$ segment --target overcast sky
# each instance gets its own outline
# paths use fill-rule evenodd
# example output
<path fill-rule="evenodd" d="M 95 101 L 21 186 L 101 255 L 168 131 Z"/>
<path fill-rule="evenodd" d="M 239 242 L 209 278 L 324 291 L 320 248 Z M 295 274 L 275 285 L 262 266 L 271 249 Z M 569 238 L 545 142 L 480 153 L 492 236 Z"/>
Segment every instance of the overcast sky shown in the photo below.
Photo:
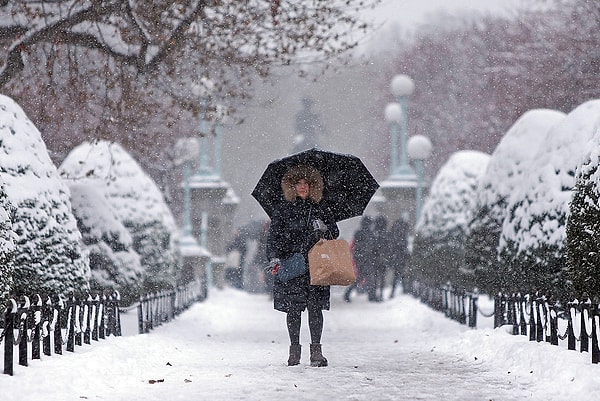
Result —
<path fill-rule="evenodd" d="M 388 34 L 392 31 L 398 31 L 404 33 L 424 23 L 433 22 L 443 13 L 448 13 L 452 15 L 459 15 L 463 13 L 493 13 L 511 15 L 521 6 L 525 5 L 525 0 L 383 0 L 375 9 L 361 10 L 361 17 L 380 26 L 378 32 L 372 36 L 375 42 L 380 42 L 381 36 Z M 373 48 L 373 40 L 368 40 L 369 47 Z"/>
<path fill-rule="evenodd" d="M 371 13 L 375 19 L 390 25 L 396 23 L 409 25 L 425 22 L 428 16 L 439 11 L 446 11 L 450 13 L 459 13 L 463 11 L 471 11 L 509 13 L 519 6 L 523 4 L 523 0 L 383 0 L 375 9 L 364 12 L 367 17 Z"/>

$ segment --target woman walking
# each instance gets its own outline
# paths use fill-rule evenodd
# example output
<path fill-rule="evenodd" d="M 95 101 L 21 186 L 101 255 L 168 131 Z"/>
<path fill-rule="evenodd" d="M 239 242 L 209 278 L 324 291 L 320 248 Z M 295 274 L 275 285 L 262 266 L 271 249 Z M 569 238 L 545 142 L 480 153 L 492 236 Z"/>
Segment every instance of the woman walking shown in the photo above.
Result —
<path fill-rule="evenodd" d="M 320 173 L 312 166 L 300 165 L 291 168 L 285 173 L 281 181 L 281 187 L 285 201 L 277 206 L 273 212 L 267 240 L 266 252 L 272 268 L 276 269 L 280 261 L 301 252 L 308 267 L 308 252 L 316 242 L 323 237 L 333 239 L 338 237 L 339 231 L 331 210 L 321 202 L 323 194 L 323 179 Z M 288 366 L 299 365 L 301 357 L 300 333 L 301 325 L 301 317 L 304 310 L 308 310 L 308 323 L 311 340 L 310 349 L 310 360 L 311 366 L 321 367 L 329 365 L 327 359 L 322 355 L 321 338 L 323 330 L 323 310 L 330 310 L 330 286 L 311 286 L 309 274 L 307 270 L 302 276 L 283 282 L 275 275 L 273 289 L 274 309 L 287 313 L 286 320 L 290 344 Z"/>

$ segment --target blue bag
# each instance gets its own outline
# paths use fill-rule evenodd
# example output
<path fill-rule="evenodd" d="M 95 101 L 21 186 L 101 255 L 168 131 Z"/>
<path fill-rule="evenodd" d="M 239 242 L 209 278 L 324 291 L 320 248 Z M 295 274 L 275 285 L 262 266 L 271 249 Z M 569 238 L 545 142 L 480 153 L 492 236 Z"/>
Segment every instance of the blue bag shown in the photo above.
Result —
<path fill-rule="evenodd" d="M 300 253 L 294 253 L 291 257 L 284 259 L 280 262 L 280 266 L 277 272 L 277 276 L 280 281 L 285 282 L 298 277 L 308 272 L 308 269 L 304 259 L 304 256 Z"/>

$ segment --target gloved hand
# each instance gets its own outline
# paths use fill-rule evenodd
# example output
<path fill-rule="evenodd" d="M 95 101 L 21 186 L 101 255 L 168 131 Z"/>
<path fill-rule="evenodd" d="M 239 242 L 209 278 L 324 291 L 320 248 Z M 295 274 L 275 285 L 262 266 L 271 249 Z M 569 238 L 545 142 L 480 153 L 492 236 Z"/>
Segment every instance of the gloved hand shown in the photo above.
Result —
<path fill-rule="evenodd" d="M 278 258 L 274 258 L 270 260 L 269 264 L 265 269 L 265 271 L 270 272 L 274 275 L 276 274 L 278 269 L 279 269 L 280 263 L 280 259 Z"/>
<path fill-rule="evenodd" d="M 315 231 L 319 231 L 324 232 L 328 229 L 325 223 L 320 219 L 316 219 L 314 220 L 313 221 L 313 230 Z"/>

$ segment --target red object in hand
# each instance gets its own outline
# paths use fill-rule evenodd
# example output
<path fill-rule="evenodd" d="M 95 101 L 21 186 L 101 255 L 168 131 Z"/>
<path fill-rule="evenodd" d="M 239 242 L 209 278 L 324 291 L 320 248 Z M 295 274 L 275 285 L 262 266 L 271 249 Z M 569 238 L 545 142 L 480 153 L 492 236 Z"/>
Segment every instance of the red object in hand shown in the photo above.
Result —
<path fill-rule="evenodd" d="M 277 273 L 279 269 L 280 265 L 278 264 L 276 264 L 272 270 L 272 274 L 274 277 Z"/>

